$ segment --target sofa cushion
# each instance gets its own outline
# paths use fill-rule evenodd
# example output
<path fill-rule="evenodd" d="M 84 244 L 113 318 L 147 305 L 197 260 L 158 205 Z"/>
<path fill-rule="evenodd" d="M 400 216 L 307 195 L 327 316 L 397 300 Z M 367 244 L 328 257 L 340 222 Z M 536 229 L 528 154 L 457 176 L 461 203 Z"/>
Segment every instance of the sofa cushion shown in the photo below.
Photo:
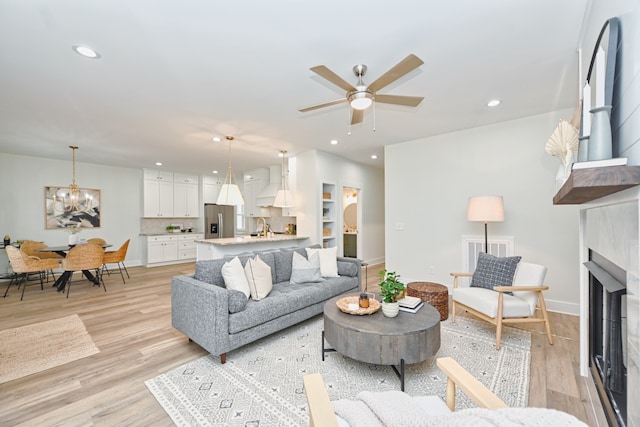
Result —
<path fill-rule="evenodd" d="M 337 264 L 337 247 L 332 247 L 330 248 L 306 248 L 307 256 L 310 260 L 311 255 L 317 253 L 319 256 L 319 261 L 321 273 L 322 277 L 338 277 Z"/>
<path fill-rule="evenodd" d="M 306 257 L 306 252 L 304 248 L 292 248 L 290 249 L 282 249 L 279 251 L 274 253 L 276 272 L 276 278 L 274 281 L 274 283 L 286 282 L 290 280 L 291 274 L 293 254 L 296 252 L 305 257 Z"/>
<path fill-rule="evenodd" d="M 330 298 L 351 291 L 356 292 L 358 287 L 357 280 L 352 277 L 339 277 L 327 279 L 321 282 L 298 284 L 286 282 L 273 284 L 273 288 L 269 296 L 259 301 L 249 300 L 245 311 L 229 315 L 229 333 L 234 334 L 273 320 L 309 306 L 323 302 Z"/>
<path fill-rule="evenodd" d="M 299 284 L 313 282 L 317 282 L 322 280 L 322 276 L 320 270 L 319 257 L 318 253 L 313 253 L 308 259 L 296 252 L 294 252 L 292 258 L 292 270 L 290 280 L 291 283 Z"/>
<path fill-rule="evenodd" d="M 520 256 L 506 257 L 497 257 L 480 251 L 478 258 L 478 262 L 472 277 L 470 287 L 478 287 L 493 290 L 493 286 L 512 286 L 514 275 L 519 262 L 521 258 Z"/>
<path fill-rule="evenodd" d="M 242 291 L 248 299 L 250 295 L 250 291 L 245 272 L 238 257 L 235 257 L 231 260 L 223 264 L 221 271 L 226 289 Z"/>
<path fill-rule="evenodd" d="M 337 265 L 338 275 L 341 276 L 356 277 L 358 274 L 358 269 L 357 265 L 351 262 L 341 261 L 337 261 Z"/>
<path fill-rule="evenodd" d="M 272 289 L 272 283 L 271 268 L 261 259 L 260 255 L 256 255 L 255 258 L 248 260 L 244 268 L 249 286 L 251 297 L 254 300 L 260 300 L 266 297 Z"/>
<path fill-rule="evenodd" d="M 214 285 L 222 287 L 225 287 L 225 285 L 221 270 L 226 260 L 222 259 L 216 259 L 214 260 L 204 260 L 196 262 L 194 279 Z"/>
<path fill-rule="evenodd" d="M 246 307 L 248 299 L 243 292 L 235 290 L 228 290 L 228 305 L 230 313 L 236 313 L 244 310 Z"/>

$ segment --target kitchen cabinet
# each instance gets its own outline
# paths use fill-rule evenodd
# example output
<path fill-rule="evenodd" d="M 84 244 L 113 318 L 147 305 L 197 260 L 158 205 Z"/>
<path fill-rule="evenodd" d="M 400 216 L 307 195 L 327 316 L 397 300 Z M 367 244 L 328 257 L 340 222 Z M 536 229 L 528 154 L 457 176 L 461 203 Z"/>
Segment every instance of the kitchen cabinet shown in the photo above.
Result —
<path fill-rule="evenodd" d="M 269 208 L 265 208 L 258 205 L 257 200 L 258 196 L 261 192 L 269 183 L 269 170 L 266 168 L 260 168 L 244 173 L 244 179 L 243 196 L 245 201 L 244 210 L 245 217 L 265 217 L 270 215 Z"/>
<path fill-rule="evenodd" d="M 145 266 L 148 266 L 152 264 L 165 263 L 169 263 L 177 261 L 178 257 L 178 236 L 147 236 Z"/>
<path fill-rule="evenodd" d="M 177 259 L 183 261 L 192 260 L 196 260 L 196 245 L 195 241 L 198 240 L 204 239 L 204 234 L 183 233 L 178 236 L 178 250 Z"/>
<path fill-rule="evenodd" d="M 198 177 L 189 175 L 175 174 L 174 176 L 173 193 L 173 213 L 174 217 L 198 217 L 200 208 L 199 197 L 199 192 Z"/>
<path fill-rule="evenodd" d="M 336 184 L 331 183 L 322 183 L 322 214 L 321 218 L 322 218 L 321 226 L 323 245 L 324 248 L 333 247 L 337 246 L 337 226 L 336 217 L 337 209 L 335 199 Z"/>
<path fill-rule="evenodd" d="M 222 178 L 205 176 L 203 180 L 203 203 L 208 204 L 216 204 L 219 193 L 221 188 L 223 184 Z"/>
<path fill-rule="evenodd" d="M 174 190 L 172 181 L 145 179 L 144 181 L 143 194 L 143 217 L 173 217 L 173 196 Z"/>
<path fill-rule="evenodd" d="M 149 267 L 187 262 L 192 261 L 196 259 L 196 245 L 195 241 L 204 239 L 204 234 L 200 233 L 176 233 L 168 235 L 145 236 L 143 243 L 143 265 Z"/>

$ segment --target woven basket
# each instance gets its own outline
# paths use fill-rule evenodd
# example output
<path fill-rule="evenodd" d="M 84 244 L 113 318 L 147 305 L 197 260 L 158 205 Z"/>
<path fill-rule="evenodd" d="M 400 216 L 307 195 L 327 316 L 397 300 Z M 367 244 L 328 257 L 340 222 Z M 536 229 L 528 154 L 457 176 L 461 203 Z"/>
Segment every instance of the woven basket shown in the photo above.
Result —
<path fill-rule="evenodd" d="M 407 295 L 417 297 L 436 308 L 440 314 L 441 321 L 446 320 L 448 316 L 449 299 L 448 298 L 448 288 L 445 286 L 437 283 L 429 282 L 412 282 L 407 285 Z"/>

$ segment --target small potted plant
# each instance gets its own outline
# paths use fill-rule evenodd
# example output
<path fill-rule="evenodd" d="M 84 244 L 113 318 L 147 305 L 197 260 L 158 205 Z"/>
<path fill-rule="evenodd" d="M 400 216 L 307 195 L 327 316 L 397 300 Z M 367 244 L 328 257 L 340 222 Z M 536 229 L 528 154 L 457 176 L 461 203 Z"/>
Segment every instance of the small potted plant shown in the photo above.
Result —
<path fill-rule="evenodd" d="M 404 293 L 405 285 L 398 280 L 400 276 L 394 272 L 384 270 L 379 272 L 381 279 L 379 284 L 380 288 L 380 292 L 383 299 L 382 304 L 382 308 L 383 314 L 387 317 L 396 317 L 399 311 L 399 305 L 398 301 Z"/>

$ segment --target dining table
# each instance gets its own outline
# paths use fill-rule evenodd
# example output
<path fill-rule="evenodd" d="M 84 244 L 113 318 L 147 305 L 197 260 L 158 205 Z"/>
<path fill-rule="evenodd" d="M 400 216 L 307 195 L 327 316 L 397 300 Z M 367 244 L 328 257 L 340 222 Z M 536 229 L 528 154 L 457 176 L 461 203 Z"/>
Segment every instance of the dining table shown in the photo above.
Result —
<path fill-rule="evenodd" d="M 53 246 L 35 249 L 35 252 L 52 252 L 57 254 L 64 258 L 69 250 L 70 250 L 77 245 L 66 245 L 62 246 Z M 73 273 L 73 271 L 64 271 L 56 280 L 52 286 L 56 287 L 58 292 L 63 292 Z M 82 274 L 90 281 L 96 285 L 100 287 L 100 283 L 97 277 L 89 270 L 82 270 Z M 113 246 L 110 244 L 105 244 L 101 247 L 106 248 Z"/>

